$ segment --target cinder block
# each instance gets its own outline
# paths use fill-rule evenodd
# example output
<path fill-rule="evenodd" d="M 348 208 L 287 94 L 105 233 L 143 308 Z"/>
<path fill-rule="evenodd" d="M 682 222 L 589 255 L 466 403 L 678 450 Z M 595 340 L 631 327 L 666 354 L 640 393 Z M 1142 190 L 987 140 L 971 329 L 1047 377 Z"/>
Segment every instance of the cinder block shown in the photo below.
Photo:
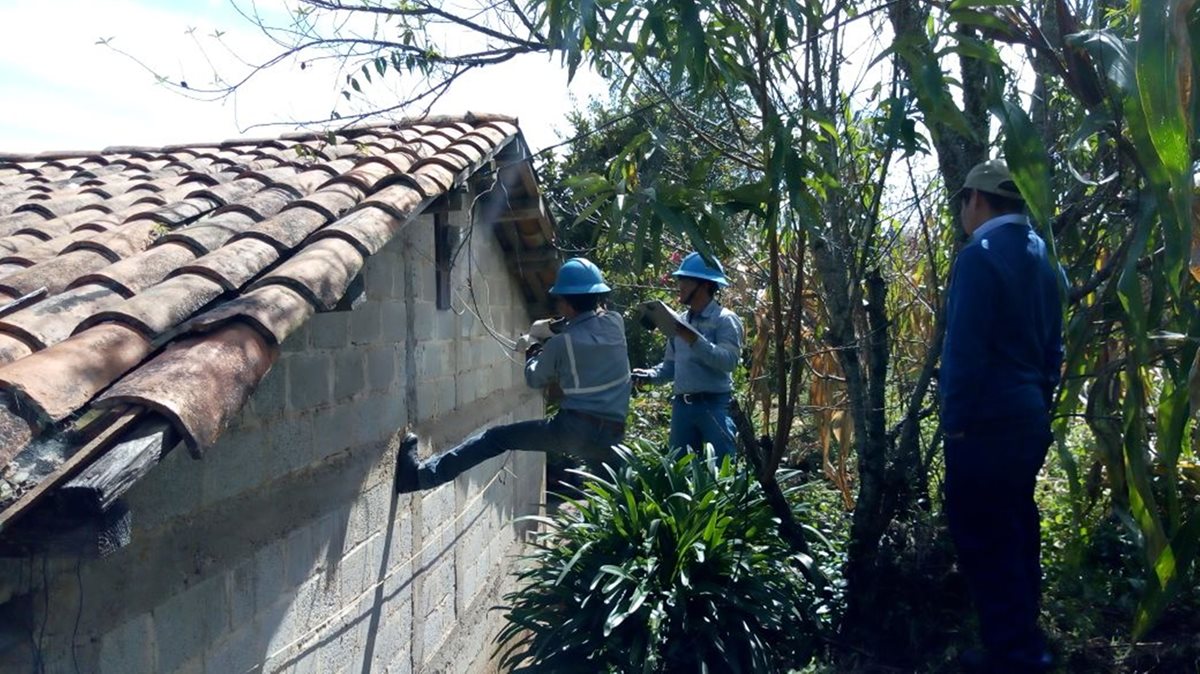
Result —
<path fill-rule="evenodd" d="M 386 670 L 386 674 L 412 674 L 413 670 L 413 665 L 411 653 L 407 651 L 403 651 L 394 657 L 392 663 L 387 666 Z"/>
<path fill-rule="evenodd" d="M 436 314 L 435 321 L 434 338 L 441 340 L 451 340 L 458 338 L 458 321 L 459 317 L 455 312 L 447 310 L 439 310 Z"/>
<path fill-rule="evenodd" d="M 367 386 L 370 390 L 378 392 L 390 390 L 395 381 L 395 353 L 396 349 L 391 345 L 368 349 L 365 353 Z"/>
<path fill-rule="evenodd" d="M 99 667 L 99 674 L 113 674 L 146 673 L 159 671 L 155 661 L 156 645 L 153 621 L 150 614 L 142 614 L 131 619 L 101 637 Z"/>
<path fill-rule="evenodd" d="M 312 577 L 317 560 L 317 548 L 313 542 L 312 526 L 304 524 L 291 531 L 285 539 L 284 546 L 286 561 L 286 585 L 293 588 L 302 585 Z"/>
<path fill-rule="evenodd" d="M 174 518 L 191 513 L 204 503 L 203 482 L 205 466 L 194 461 L 182 443 L 167 455 L 151 473 L 134 485 L 125 497 L 132 511 L 138 515 L 134 518 L 135 535 L 157 529 Z"/>
<path fill-rule="evenodd" d="M 391 297 L 396 298 L 404 298 L 406 291 L 406 276 L 408 272 L 403 268 L 403 259 L 399 256 L 395 256 L 394 263 L 396 266 L 396 271 L 393 277 L 393 283 L 391 293 Z M 399 239 L 393 241 L 393 243 L 399 243 Z"/>
<path fill-rule="evenodd" d="M 353 401 L 354 431 L 355 441 L 360 444 L 368 444 L 384 441 L 396 432 L 403 424 L 403 406 L 389 396 L 378 395 Z"/>
<path fill-rule="evenodd" d="M 356 598 L 358 594 L 362 592 L 366 575 L 366 552 L 365 543 L 360 543 L 348 551 L 337 564 L 334 574 L 336 578 L 338 594 L 342 605 Z"/>
<path fill-rule="evenodd" d="M 391 295 L 393 283 L 392 277 L 396 270 L 395 266 L 386 254 L 382 255 L 376 254 L 366 260 L 363 271 L 366 292 L 369 298 L 384 298 Z"/>
<path fill-rule="evenodd" d="M 171 672 L 179 671 L 184 663 L 200 655 L 208 643 L 223 634 L 228 629 L 224 626 L 228 618 L 224 580 L 222 576 L 216 576 L 172 596 L 167 599 L 152 610 L 157 655 L 156 664 L 158 671 Z"/>
<path fill-rule="evenodd" d="M 432 382 L 427 380 L 421 380 L 418 385 L 416 399 L 416 420 L 421 421 L 431 419 L 437 414 L 437 407 L 438 399 Z"/>
<path fill-rule="evenodd" d="M 267 478 L 273 479 L 303 468 L 313 461 L 313 417 L 311 413 L 304 413 L 300 415 L 277 420 L 269 429 L 269 444 L 267 462 Z"/>
<path fill-rule="evenodd" d="M 256 621 L 251 621 L 216 643 L 204 658 L 206 674 L 244 674 L 259 665 L 267 654 L 265 650 L 265 639 L 260 625 Z"/>
<path fill-rule="evenodd" d="M 403 344 L 406 338 L 407 326 L 407 317 L 405 305 L 399 300 L 383 303 L 381 307 L 381 333 L 380 344 Z"/>
<path fill-rule="evenodd" d="M 452 628 L 454 623 L 453 599 L 449 598 L 423 619 L 421 626 L 421 632 L 420 636 L 423 658 L 422 665 L 435 655 Z"/>
<path fill-rule="evenodd" d="M 225 433 L 215 446 L 206 451 L 201 470 L 203 482 L 203 498 L 206 503 L 217 503 L 259 486 L 266 476 L 267 457 L 269 449 L 269 429 L 235 429 Z"/>
<path fill-rule="evenodd" d="M 352 435 L 354 418 L 351 406 L 344 404 L 318 410 L 313 417 L 313 450 L 314 460 L 318 461 L 352 445 L 354 439 Z"/>
<path fill-rule="evenodd" d="M 303 605 L 303 601 L 298 602 L 295 590 L 280 595 L 272 605 L 260 612 L 256 619 L 265 645 L 265 651 L 259 658 L 287 649 L 298 639 L 302 639 L 307 632 L 308 612 Z"/>
<path fill-rule="evenodd" d="M 262 614 L 266 608 L 273 606 L 285 592 L 286 582 L 286 575 L 284 553 L 284 542 L 280 540 L 275 540 L 257 550 L 254 556 L 255 590 L 255 604 L 257 613 Z"/>
<path fill-rule="evenodd" d="M 349 336 L 350 312 L 328 312 L 315 314 L 307 324 L 311 333 L 310 342 L 313 348 L 322 349 L 339 349 L 349 344 Z"/>
<path fill-rule="evenodd" d="M 298 411 L 311 409 L 330 403 L 332 388 L 332 360 L 329 355 L 317 352 L 307 352 L 289 357 L 288 370 L 288 395 L 291 408 Z"/>
<path fill-rule="evenodd" d="M 433 392 L 436 397 L 435 414 L 441 416 L 448 414 L 456 409 L 456 403 L 457 393 L 456 388 L 457 384 L 454 376 L 448 376 L 436 379 L 433 383 Z"/>
<path fill-rule="evenodd" d="M 378 342 L 381 336 L 381 314 L 379 302 L 368 300 L 350 312 L 350 339 L 352 344 L 368 344 Z"/>
<path fill-rule="evenodd" d="M 466 311 L 458 317 L 458 334 L 455 336 L 460 339 L 466 339 L 482 331 L 482 327 L 477 317 L 471 312 L 477 309 L 472 302 L 471 311 Z M 480 310 L 486 311 L 486 307 L 481 306 Z"/>
<path fill-rule="evenodd" d="M 422 493 L 421 514 L 421 539 L 422 544 L 429 539 L 434 533 L 446 528 L 454 529 L 452 523 L 456 513 L 456 485 L 452 482 Z"/>
<path fill-rule="evenodd" d="M 256 567 L 253 557 L 224 574 L 230 615 L 230 623 L 234 630 L 252 624 L 256 612 L 255 601 L 255 585 Z"/>
<path fill-rule="evenodd" d="M 334 361 L 334 401 L 340 401 L 355 395 L 363 391 L 366 385 L 365 368 L 365 354 L 362 350 L 350 348 L 341 350 L 336 353 Z"/>
<path fill-rule="evenodd" d="M 287 368 L 288 358 L 280 358 L 262 380 L 250 399 L 250 408 L 260 421 L 270 420 L 281 416 L 286 409 L 287 393 Z"/>
<path fill-rule="evenodd" d="M 453 374 L 452 365 L 452 343 L 445 340 L 423 342 L 417 345 L 417 362 L 418 366 L 417 375 L 419 380 L 424 381 Z"/>
<path fill-rule="evenodd" d="M 389 666 L 397 662 L 403 654 L 406 660 L 408 651 L 411 644 L 411 618 L 404 614 L 383 617 L 375 633 L 373 641 L 368 640 L 369 648 L 367 655 L 371 658 L 371 672 L 385 672 Z"/>
<path fill-rule="evenodd" d="M 434 334 L 435 324 L 435 316 L 437 311 L 434 303 L 427 299 L 420 299 L 414 302 L 413 309 L 415 313 L 414 328 L 415 337 L 420 342 L 424 342 L 432 339 Z"/>

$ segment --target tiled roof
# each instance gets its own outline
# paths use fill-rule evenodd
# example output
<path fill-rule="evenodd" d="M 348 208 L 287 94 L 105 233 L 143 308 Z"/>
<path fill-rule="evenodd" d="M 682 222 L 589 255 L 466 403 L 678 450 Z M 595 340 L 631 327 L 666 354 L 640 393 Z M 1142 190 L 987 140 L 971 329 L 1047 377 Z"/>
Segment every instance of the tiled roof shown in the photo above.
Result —
<path fill-rule="evenodd" d="M 426 118 L 413 123 L 354 128 L 331 134 L 292 134 L 281 138 L 149 148 L 115 146 L 102 151 L 0 156 L 0 403 L 0 469 L 33 440 L 97 411 L 145 408 L 165 415 L 195 454 L 212 444 L 270 367 L 282 340 L 318 311 L 333 309 L 370 256 L 430 205 L 482 169 L 518 167 L 499 176 L 514 187 L 505 196 L 524 195 L 524 213 L 497 216 L 497 232 L 531 301 L 540 301 L 553 275 L 553 264 L 523 264 L 548 256 L 551 231 L 514 119 L 469 114 L 458 118 Z"/>

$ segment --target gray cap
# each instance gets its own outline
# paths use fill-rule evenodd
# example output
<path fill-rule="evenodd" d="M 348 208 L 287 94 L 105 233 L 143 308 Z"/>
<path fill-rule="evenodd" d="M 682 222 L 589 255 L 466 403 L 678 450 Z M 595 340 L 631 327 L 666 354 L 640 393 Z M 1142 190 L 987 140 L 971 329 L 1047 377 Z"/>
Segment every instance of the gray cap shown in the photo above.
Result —
<path fill-rule="evenodd" d="M 973 167 L 968 173 L 963 185 L 963 189 L 972 189 L 997 195 L 1009 199 L 1024 200 L 1017 187 L 1004 161 L 997 159 L 993 159 L 981 163 Z"/>

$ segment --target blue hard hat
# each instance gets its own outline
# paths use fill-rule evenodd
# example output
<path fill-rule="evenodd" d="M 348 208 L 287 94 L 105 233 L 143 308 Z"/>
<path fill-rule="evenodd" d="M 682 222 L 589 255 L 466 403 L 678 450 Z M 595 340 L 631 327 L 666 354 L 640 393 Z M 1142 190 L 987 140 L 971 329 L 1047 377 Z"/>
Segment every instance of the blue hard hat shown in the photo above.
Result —
<path fill-rule="evenodd" d="M 601 272 L 597 266 L 588 259 L 579 257 L 570 259 L 563 263 L 558 272 L 555 283 L 548 292 L 555 295 L 573 295 L 606 293 L 611 291 L 610 287 L 605 283 Z"/>
<path fill-rule="evenodd" d="M 709 264 L 699 252 L 692 252 L 683 259 L 677 271 L 673 272 L 672 276 L 678 277 L 682 276 L 712 281 L 723 287 L 728 286 L 729 282 L 720 263 L 714 260 L 714 266 Z"/>

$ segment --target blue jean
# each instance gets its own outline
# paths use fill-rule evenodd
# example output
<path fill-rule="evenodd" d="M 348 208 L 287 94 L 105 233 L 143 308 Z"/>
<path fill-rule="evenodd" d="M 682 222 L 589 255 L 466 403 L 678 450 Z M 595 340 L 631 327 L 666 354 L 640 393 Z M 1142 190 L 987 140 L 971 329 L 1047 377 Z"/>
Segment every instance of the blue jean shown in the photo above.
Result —
<path fill-rule="evenodd" d="M 736 452 L 736 429 L 730 413 L 732 394 L 703 394 L 703 399 L 686 402 L 680 394 L 673 397 L 669 439 L 669 444 L 672 449 L 687 447 L 694 452 L 701 452 L 705 443 L 713 444 L 715 457 L 719 460 L 727 456 L 733 457 Z"/>
<path fill-rule="evenodd" d="M 548 453 L 567 454 L 592 462 L 612 461 L 617 456 L 612 448 L 623 439 L 623 430 L 618 430 L 618 422 L 602 422 L 597 418 L 563 409 L 551 418 L 519 422 L 489 428 L 469 438 L 455 447 L 421 462 L 417 479 L 423 490 L 452 481 L 456 476 L 485 461 L 510 450 L 538 451 Z"/>
<path fill-rule="evenodd" d="M 1035 481 L 1052 438 L 1047 417 L 1032 419 L 1011 419 L 968 430 L 962 437 L 945 439 L 945 506 L 951 535 L 978 614 L 982 643 L 993 656 L 1014 662 L 1041 654 L 1045 648 L 1044 639 L 1037 625 L 1041 587 L 1040 544 L 1040 516 L 1034 499 Z"/>

